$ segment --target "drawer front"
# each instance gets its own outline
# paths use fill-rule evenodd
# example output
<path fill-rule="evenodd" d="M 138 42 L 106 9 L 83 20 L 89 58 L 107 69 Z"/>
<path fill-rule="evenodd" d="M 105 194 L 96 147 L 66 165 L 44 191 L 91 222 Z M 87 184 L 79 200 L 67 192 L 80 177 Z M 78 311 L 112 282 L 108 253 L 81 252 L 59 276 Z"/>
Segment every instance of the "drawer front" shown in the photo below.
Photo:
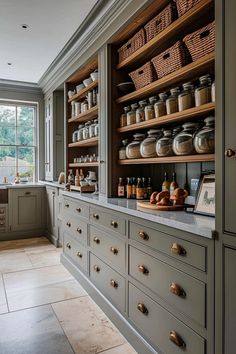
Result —
<path fill-rule="evenodd" d="M 73 216 L 69 216 L 68 212 L 64 217 L 63 220 L 63 226 L 64 230 L 74 236 L 76 240 L 77 240 L 83 244 L 85 246 L 87 246 L 87 224 L 85 221 L 81 221 L 81 218 Z"/>
<path fill-rule="evenodd" d="M 6 208 L 4 207 L 0 207 L 0 215 L 5 215 L 6 213 Z"/>
<path fill-rule="evenodd" d="M 110 229 L 123 235 L 125 235 L 126 227 L 126 223 L 125 219 L 118 217 L 114 214 L 107 213 L 104 209 L 91 207 L 90 210 L 90 220 L 94 223 L 98 224 L 102 226 Z"/>
<path fill-rule="evenodd" d="M 205 354 L 205 342 L 203 338 L 198 335 L 188 327 L 186 326 L 172 315 L 166 310 L 130 283 L 129 284 L 129 317 L 135 324 L 151 341 L 155 345 L 159 348 L 162 353 L 169 354 L 179 354 L 183 353 L 188 354 Z"/>
<path fill-rule="evenodd" d="M 111 301 L 120 311 L 125 312 L 125 279 L 119 274 L 107 265 L 94 255 L 90 252 L 90 277 L 93 282 L 107 297 L 111 299 Z"/>
<path fill-rule="evenodd" d="M 206 251 L 205 247 L 198 245 L 192 243 L 161 232 L 132 222 L 130 222 L 129 227 L 129 237 L 146 245 L 164 253 L 172 257 L 197 268 L 204 271 L 206 270 Z"/>
<path fill-rule="evenodd" d="M 64 233 L 64 237 L 63 248 L 65 254 L 67 255 L 73 260 L 76 265 L 80 266 L 83 270 L 87 272 L 87 249 L 83 246 L 75 241 L 74 240 L 73 238 L 66 233 Z"/>
<path fill-rule="evenodd" d="M 82 202 L 79 200 L 72 200 L 68 198 L 64 198 L 63 203 L 63 208 L 64 212 L 66 212 L 70 214 L 72 212 L 79 216 L 86 217 L 84 218 L 89 218 L 89 208 L 87 204 Z"/>
<path fill-rule="evenodd" d="M 90 228 L 90 246 L 94 253 L 106 258 L 113 264 L 118 267 L 123 271 L 125 272 L 125 265 L 126 261 L 125 252 L 125 242 L 117 238 L 115 238 L 106 233 L 92 226 Z"/>
<path fill-rule="evenodd" d="M 205 287 L 206 285 L 202 282 L 180 271 L 133 247 L 130 247 L 129 262 L 129 273 L 134 278 L 154 292 L 164 300 L 168 302 L 172 306 L 198 323 L 202 326 L 205 326 L 205 298 L 206 294 Z"/>

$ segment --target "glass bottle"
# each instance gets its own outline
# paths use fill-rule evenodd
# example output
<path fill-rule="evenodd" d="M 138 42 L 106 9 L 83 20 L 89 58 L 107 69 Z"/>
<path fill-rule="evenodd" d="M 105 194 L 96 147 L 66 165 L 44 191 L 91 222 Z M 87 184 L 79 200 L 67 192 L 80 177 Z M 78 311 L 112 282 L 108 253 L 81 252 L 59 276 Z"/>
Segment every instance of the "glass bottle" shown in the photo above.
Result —
<path fill-rule="evenodd" d="M 136 192 L 136 198 L 137 200 L 141 200 L 144 199 L 143 186 L 142 180 L 139 176 L 137 179 Z"/>
<path fill-rule="evenodd" d="M 211 86 L 210 84 L 211 80 L 210 75 L 204 75 L 199 78 L 200 83 L 198 87 L 195 90 L 195 103 L 196 107 L 200 106 L 207 103 L 211 101 Z"/>
<path fill-rule="evenodd" d="M 118 197 L 125 197 L 125 188 L 124 184 L 123 179 L 122 177 L 119 177 L 118 190 Z"/>
<path fill-rule="evenodd" d="M 139 106 L 136 110 L 136 123 L 137 123 L 141 122 L 145 120 L 145 115 L 144 110 L 145 112 L 145 106 L 147 105 L 147 101 L 145 100 L 141 100 L 143 101 L 139 101 Z"/>
<path fill-rule="evenodd" d="M 132 195 L 132 179 L 129 177 L 127 177 L 127 182 L 126 191 L 126 195 L 127 199 L 131 199 Z"/>
<path fill-rule="evenodd" d="M 167 98 L 166 103 L 166 107 L 167 115 L 172 114 L 178 112 L 178 95 L 180 94 L 180 90 L 179 87 L 175 87 L 170 90 L 170 96 Z"/>
<path fill-rule="evenodd" d="M 73 171 L 71 168 L 69 171 L 68 179 L 68 183 L 73 184 L 74 184 L 75 181 Z"/>
<path fill-rule="evenodd" d="M 80 169 L 80 171 L 79 175 L 80 181 L 83 180 L 84 180 L 84 176 L 83 169 Z"/>
<path fill-rule="evenodd" d="M 214 127 L 215 123 L 215 118 L 213 117 L 208 117 L 203 120 L 205 124 L 203 128 L 197 132 L 194 138 L 194 145 L 196 152 L 200 154 L 209 153 L 214 153 L 215 147 L 215 131 Z"/>
<path fill-rule="evenodd" d="M 147 181 L 146 177 L 142 177 L 143 191 L 143 199 L 147 199 Z"/>
<path fill-rule="evenodd" d="M 155 118 L 158 118 L 167 114 L 166 106 L 166 102 L 167 98 L 168 97 L 166 92 L 164 92 L 159 94 L 159 99 L 154 105 Z"/>
<path fill-rule="evenodd" d="M 126 146 L 126 155 L 128 159 L 134 159 L 142 157 L 140 151 L 140 145 L 142 141 L 145 137 L 145 134 L 137 133 L 133 135 L 134 139 L 133 141 Z"/>
<path fill-rule="evenodd" d="M 178 96 L 178 108 L 179 112 L 183 111 L 192 107 L 193 107 L 193 96 L 192 92 L 193 90 L 193 86 L 191 82 L 187 82 L 182 85 L 183 86 L 183 90 Z"/>
<path fill-rule="evenodd" d="M 211 100 L 214 104 L 215 100 L 215 81 L 214 81 L 211 86 Z"/>
<path fill-rule="evenodd" d="M 14 183 L 16 184 L 20 183 L 20 179 L 19 172 L 17 172 L 15 178 Z"/>
<path fill-rule="evenodd" d="M 151 129 L 146 133 L 148 133 L 148 137 L 141 142 L 140 147 L 140 152 L 142 157 L 147 158 L 151 157 L 155 157 L 157 156 L 156 149 L 156 144 L 157 140 L 161 138 L 163 135 L 162 130 L 158 129 Z"/>
<path fill-rule="evenodd" d="M 137 182 L 136 184 L 136 178 L 134 177 L 132 177 L 132 188 L 131 197 L 132 199 L 136 199 L 136 186 Z"/>
<path fill-rule="evenodd" d="M 75 186 L 80 186 L 80 182 L 79 173 L 78 169 L 76 169 L 75 180 Z"/>
<path fill-rule="evenodd" d="M 175 189 L 178 188 L 178 184 L 176 180 L 176 174 L 174 171 L 172 175 L 172 180 L 170 184 L 170 195 L 172 195 Z"/>
<path fill-rule="evenodd" d="M 80 124 L 78 128 L 78 135 L 77 140 L 79 141 L 83 140 L 83 131 L 84 125 L 82 124 Z"/>
<path fill-rule="evenodd" d="M 155 96 L 153 96 L 149 98 L 149 103 L 146 107 L 145 105 L 145 120 L 149 120 L 155 118 L 154 104 L 157 102 L 157 97 Z"/>
<path fill-rule="evenodd" d="M 128 139 L 124 139 L 123 141 L 122 139 L 122 145 L 119 150 L 119 160 L 123 160 L 127 158 L 126 153 L 126 147 L 128 143 Z"/>
<path fill-rule="evenodd" d="M 170 182 L 168 180 L 168 174 L 166 171 L 164 174 L 164 179 L 162 185 L 162 191 L 167 191 L 165 190 L 169 191 L 170 187 Z"/>
<path fill-rule="evenodd" d="M 147 198 L 149 199 L 151 197 L 152 191 L 152 186 L 151 177 L 148 177 L 147 188 Z"/>
<path fill-rule="evenodd" d="M 138 104 L 136 103 L 132 104 L 131 105 L 131 110 L 127 112 L 127 125 L 131 125 L 135 123 L 136 123 L 136 109 L 138 108 Z"/>
<path fill-rule="evenodd" d="M 173 140 L 172 131 L 170 130 L 164 130 L 164 136 L 157 141 L 156 146 L 156 152 L 158 156 L 163 157 L 167 156 L 171 156 L 175 153 L 173 153 L 172 143 L 173 145 Z"/>
<path fill-rule="evenodd" d="M 124 112 L 121 114 L 120 119 L 120 127 L 123 127 L 127 125 L 127 114 L 130 110 L 130 108 L 131 107 L 127 106 L 123 108 Z"/>
<path fill-rule="evenodd" d="M 187 123 L 183 124 L 183 130 L 178 134 L 174 137 L 173 144 L 173 150 L 176 155 L 190 155 L 196 153 L 193 142 L 194 136 L 199 127 L 200 126 L 196 123 L 190 122 L 191 123 Z"/>

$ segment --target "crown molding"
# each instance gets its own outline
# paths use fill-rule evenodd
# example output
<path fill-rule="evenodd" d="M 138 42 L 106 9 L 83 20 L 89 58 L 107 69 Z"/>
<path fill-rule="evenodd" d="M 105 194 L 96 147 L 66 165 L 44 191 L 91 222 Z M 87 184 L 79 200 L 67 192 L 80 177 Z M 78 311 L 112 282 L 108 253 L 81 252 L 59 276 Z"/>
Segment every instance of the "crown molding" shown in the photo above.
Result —
<path fill-rule="evenodd" d="M 35 83 L 19 81 L 10 80 L 0 79 L 0 90 L 7 91 L 23 93 L 28 93 L 41 95 L 43 94 L 42 90 L 37 83 Z"/>

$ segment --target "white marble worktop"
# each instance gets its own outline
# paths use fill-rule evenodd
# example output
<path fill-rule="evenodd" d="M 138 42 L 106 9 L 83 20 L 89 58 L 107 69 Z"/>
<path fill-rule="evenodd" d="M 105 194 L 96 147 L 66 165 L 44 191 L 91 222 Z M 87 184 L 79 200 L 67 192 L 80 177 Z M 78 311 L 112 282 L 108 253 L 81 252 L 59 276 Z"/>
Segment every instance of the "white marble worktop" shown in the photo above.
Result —
<path fill-rule="evenodd" d="M 21 182 L 23 183 L 19 183 L 15 184 L 16 183 L 9 184 L 6 183 L 5 185 L 4 183 L 0 184 L 0 189 L 9 189 L 22 188 L 26 188 L 41 187 L 41 188 L 45 186 L 43 184 L 38 182 L 39 183 L 35 182 L 27 182 L 25 183 Z"/>

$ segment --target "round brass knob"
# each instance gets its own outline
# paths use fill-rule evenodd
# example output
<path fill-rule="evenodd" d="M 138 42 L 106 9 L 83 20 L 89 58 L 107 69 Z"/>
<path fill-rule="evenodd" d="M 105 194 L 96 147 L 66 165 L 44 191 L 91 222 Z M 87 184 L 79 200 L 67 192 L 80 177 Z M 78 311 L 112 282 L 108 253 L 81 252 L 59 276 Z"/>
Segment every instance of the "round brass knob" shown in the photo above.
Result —
<path fill-rule="evenodd" d="M 70 243 L 68 243 L 66 244 L 67 248 L 71 249 L 71 247 Z"/>
<path fill-rule="evenodd" d="M 82 253 L 78 252 L 77 255 L 79 258 L 82 258 Z"/>
<path fill-rule="evenodd" d="M 98 220 L 99 219 L 99 215 L 95 213 L 94 212 L 93 217 Z"/>
<path fill-rule="evenodd" d="M 69 208 L 69 204 L 65 204 L 65 207 Z"/>
<path fill-rule="evenodd" d="M 236 155 L 236 151 L 230 148 L 225 151 L 225 156 L 230 158 Z"/>
<path fill-rule="evenodd" d="M 149 273 L 149 270 L 143 265 L 138 265 L 138 268 L 140 272 L 146 275 L 150 274 Z"/>
<path fill-rule="evenodd" d="M 93 241 L 98 244 L 100 243 L 100 239 L 98 237 L 94 237 Z"/>
<path fill-rule="evenodd" d="M 186 295 L 186 294 L 182 287 L 177 284 L 173 282 L 172 282 L 170 286 L 170 292 L 180 297 L 184 297 L 185 299 Z"/>
<path fill-rule="evenodd" d="M 116 228 L 118 227 L 118 223 L 117 222 L 113 220 L 112 222 L 111 220 L 111 227 L 112 225 L 115 229 Z"/>
<path fill-rule="evenodd" d="M 140 312 L 146 315 L 148 315 L 148 310 L 144 304 L 140 303 L 138 303 L 137 308 Z"/>
<path fill-rule="evenodd" d="M 81 208 L 76 208 L 76 211 L 80 213 L 81 212 Z"/>
<path fill-rule="evenodd" d="M 176 331 L 172 330 L 169 335 L 169 340 L 179 347 L 183 348 L 187 346 L 186 345 L 182 338 L 178 335 Z"/>
<path fill-rule="evenodd" d="M 111 247 L 110 250 L 114 255 L 117 255 L 118 253 L 118 249 L 117 249 L 113 247 Z"/>
<path fill-rule="evenodd" d="M 116 280 L 111 279 L 110 284 L 113 288 L 118 288 L 118 282 L 114 281 Z"/>
<path fill-rule="evenodd" d="M 186 251 L 182 246 L 176 243 L 173 243 L 171 246 L 171 252 L 175 254 L 182 255 L 186 255 L 187 252 Z"/>
<path fill-rule="evenodd" d="M 149 236 L 143 231 L 139 231 L 138 234 L 139 237 L 144 240 L 148 240 L 149 238 Z"/>
<path fill-rule="evenodd" d="M 65 224 L 69 227 L 71 227 L 71 223 L 69 222 L 68 222 Z"/>
<path fill-rule="evenodd" d="M 100 271 L 100 267 L 98 265 L 94 265 L 94 269 L 97 273 L 98 272 Z"/>
<path fill-rule="evenodd" d="M 77 231 L 77 232 L 81 234 L 82 232 L 82 228 L 81 230 L 78 226 Z"/>

